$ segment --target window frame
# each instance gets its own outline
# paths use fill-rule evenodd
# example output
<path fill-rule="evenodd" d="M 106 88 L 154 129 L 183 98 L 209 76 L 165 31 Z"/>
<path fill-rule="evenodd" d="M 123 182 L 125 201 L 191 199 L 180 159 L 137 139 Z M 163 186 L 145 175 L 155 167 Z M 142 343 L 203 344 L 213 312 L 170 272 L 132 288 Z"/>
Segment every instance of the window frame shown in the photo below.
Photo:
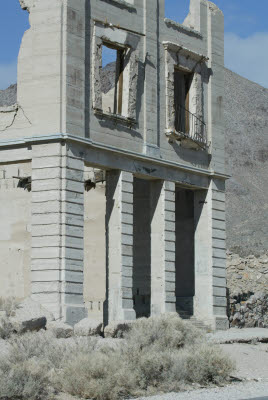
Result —
<path fill-rule="evenodd" d="M 177 140 L 182 133 L 191 140 L 191 137 L 185 132 L 176 132 L 176 125 L 175 94 L 175 70 L 179 70 L 187 74 L 192 74 L 192 80 L 189 92 L 189 117 L 192 113 L 199 121 L 205 121 L 203 97 L 202 95 L 203 91 L 203 81 L 204 79 L 201 65 L 209 59 L 203 55 L 194 52 L 178 44 L 171 42 L 163 42 L 165 53 L 166 83 L 166 137 Z M 206 139 L 204 136 L 204 140 L 206 143 Z"/>
<path fill-rule="evenodd" d="M 94 21 L 94 27 L 92 53 L 92 107 L 95 115 L 100 116 L 105 118 L 109 118 L 128 123 L 133 124 L 137 123 L 137 113 L 136 108 L 138 76 L 139 50 L 138 47 L 140 39 L 137 35 L 121 29 L 117 27 L 110 26 L 104 23 L 98 21 Z M 102 103 L 101 78 L 100 71 L 102 68 L 102 50 L 103 46 L 109 47 L 121 52 L 124 56 L 124 70 L 121 79 L 123 78 L 123 82 L 121 87 L 122 91 L 119 96 L 125 95 L 126 99 L 123 105 L 123 98 L 116 111 L 122 112 L 110 113 L 103 110 Z M 128 88 L 124 93 L 124 87 Z M 122 64 L 120 69 L 122 71 Z"/>

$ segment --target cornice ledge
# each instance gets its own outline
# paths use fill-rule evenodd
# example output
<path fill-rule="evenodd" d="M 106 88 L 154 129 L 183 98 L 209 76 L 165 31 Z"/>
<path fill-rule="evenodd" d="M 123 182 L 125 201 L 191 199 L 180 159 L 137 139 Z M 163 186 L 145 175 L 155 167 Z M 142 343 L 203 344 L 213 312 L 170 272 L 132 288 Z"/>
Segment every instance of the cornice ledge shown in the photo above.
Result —
<path fill-rule="evenodd" d="M 173 42 L 167 41 L 163 41 L 162 43 L 165 49 L 176 53 L 180 53 L 190 57 L 195 60 L 202 63 L 203 62 L 205 62 L 209 60 L 209 58 L 203 54 L 198 53 L 183 46 Z"/>
<path fill-rule="evenodd" d="M 166 18 L 164 20 L 167 26 L 171 26 L 171 27 L 180 31 L 186 34 L 197 37 L 201 39 L 203 38 L 202 34 L 200 32 L 190 28 L 184 25 L 170 19 Z"/>

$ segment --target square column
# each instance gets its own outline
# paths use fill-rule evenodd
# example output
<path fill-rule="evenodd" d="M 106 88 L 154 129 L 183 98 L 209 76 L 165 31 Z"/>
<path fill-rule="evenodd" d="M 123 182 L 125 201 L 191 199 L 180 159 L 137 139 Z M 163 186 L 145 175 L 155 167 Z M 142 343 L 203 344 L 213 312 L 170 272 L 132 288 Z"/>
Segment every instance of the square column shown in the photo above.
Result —
<path fill-rule="evenodd" d="M 107 200 L 106 219 L 107 255 L 107 281 L 108 313 L 108 322 L 117 321 L 132 320 L 136 320 L 136 314 L 133 307 L 133 174 L 123 171 L 108 171 L 106 178 L 106 196 Z"/>
<path fill-rule="evenodd" d="M 73 324 L 85 317 L 85 313 L 83 297 L 83 273 L 84 239 L 84 161 L 80 158 L 68 154 L 67 145 L 59 143 L 33 145 L 32 150 L 32 255 L 31 264 L 32 298 L 51 312 L 55 318 Z"/>
<path fill-rule="evenodd" d="M 166 181 L 157 181 L 151 183 L 151 315 L 158 315 L 162 313 L 176 311 L 175 274 L 175 183 Z"/>
<path fill-rule="evenodd" d="M 215 179 L 211 181 L 208 191 L 203 190 L 195 192 L 195 286 L 194 315 L 208 325 L 211 325 L 213 329 L 222 330 L 229 328 L 227 313 L 226 284 L 226 246 L 225 242 L 226 238 L 225 229 L 225 183 L 223 180 Z"/>

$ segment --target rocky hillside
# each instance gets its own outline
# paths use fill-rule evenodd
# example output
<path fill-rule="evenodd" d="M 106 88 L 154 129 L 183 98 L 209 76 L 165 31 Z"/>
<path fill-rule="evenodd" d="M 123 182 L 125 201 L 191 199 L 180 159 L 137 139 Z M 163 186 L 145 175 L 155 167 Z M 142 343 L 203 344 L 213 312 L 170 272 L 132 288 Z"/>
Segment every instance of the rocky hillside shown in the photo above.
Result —
<path fill-rule="evenodd" d="M 268 250 L 268 90 L 226 69 L 225 74 L 225 112 L 226 134 L 226 159 L 227 169 L 232 176 L 227 185 L 227 248 L 243 257 L 250 254 L 259 255 Z"/>
<path fill-rule="evenodd" d="M 0 90 L 0 107 L 5 106 L 14 105 L 12 104 L 16 103 L 17 97 L 17 84 L 15 84 L 8 87 L 8 88 L 4 90 Z"/>
<path fill-rule="evenodd" d="M 225 70 L 225 112 L 226 134 L 226 156 L 227 170 L 232 176 L 227 185 L 227 248 L 243 257 L 250 254 L 259 255 L 268 250 L 268 90 L 228 70 Z M 106 93 L 113 87 L 115 69 L 113 63 L 106 66 L 102 79 L 102 91 Z M 17 86 L 13 85 L 0 93 L 0 106 L 15 104 Z"/>

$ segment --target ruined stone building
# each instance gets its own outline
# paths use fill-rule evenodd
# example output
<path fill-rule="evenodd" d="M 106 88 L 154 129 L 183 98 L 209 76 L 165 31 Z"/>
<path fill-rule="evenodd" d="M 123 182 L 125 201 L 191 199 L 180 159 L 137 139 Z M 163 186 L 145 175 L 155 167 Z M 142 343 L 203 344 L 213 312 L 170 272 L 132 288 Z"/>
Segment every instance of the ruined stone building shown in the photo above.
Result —
<path fill-rule="evenodd" d="M 165 0 L 20 0 L 22 7 L 28 10 L 31 28 L 24 34 L 18 60 L 18 91 L 16 104 L 0 108 L 0 202 L 1 206 L 0 253 L 0 296 L 31 297 L 53 313 L 55 318 L 73 323 L 85 317 L 103 319 L 105 323 L 176 311 L 183 316 L 192 316 L 216 329 L 228 328 L 226 313 L 225 232 L 225 181 L 223 103 L 224 84 L 223 75 L 224 22 L 222 13 L 213 3 L 203 0 L 191 0 L 189 13 L 183 25 L 165 18 Z"/>

